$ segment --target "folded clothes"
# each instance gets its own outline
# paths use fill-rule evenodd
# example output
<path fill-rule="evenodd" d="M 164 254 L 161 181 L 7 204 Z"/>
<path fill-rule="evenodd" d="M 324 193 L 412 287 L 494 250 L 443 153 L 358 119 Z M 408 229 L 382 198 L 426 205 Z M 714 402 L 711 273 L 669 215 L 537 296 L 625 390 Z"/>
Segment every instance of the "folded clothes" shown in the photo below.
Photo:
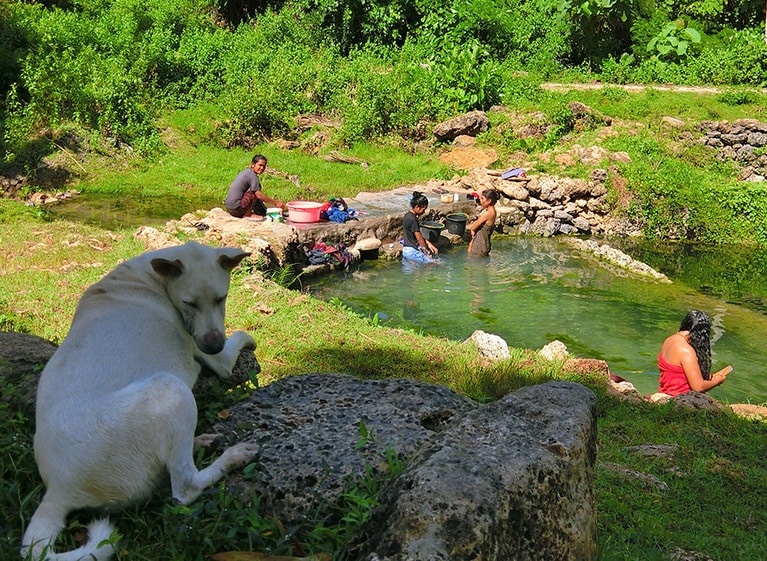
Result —
<path fill-rule="evenodd" d="M 501 176 L 502 179 L 507 179 L 515 177 L 526 177 L 525 171 L 521 168 L 515 168 L 505 171 Z"/>

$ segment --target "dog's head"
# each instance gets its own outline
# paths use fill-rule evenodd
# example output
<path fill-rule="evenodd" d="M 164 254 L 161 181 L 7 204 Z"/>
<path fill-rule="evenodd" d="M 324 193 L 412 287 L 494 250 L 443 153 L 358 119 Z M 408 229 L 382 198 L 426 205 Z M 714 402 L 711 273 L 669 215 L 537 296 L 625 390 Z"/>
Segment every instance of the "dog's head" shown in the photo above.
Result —
<path fill-rule="evenodd" d="M 216 248 L 192 242 L 184 245 L 160 251 L 151 261 L 152 268 L 162 278 L 169 298 L 181 316 L 185 327 L 194 340 L 200 351 L 207 354 L 217 354 L 223 349 L 226 339 L 224 323 L 226 300 L 230 283 L 230 272 L 249 254 L 238 248 Z"/>

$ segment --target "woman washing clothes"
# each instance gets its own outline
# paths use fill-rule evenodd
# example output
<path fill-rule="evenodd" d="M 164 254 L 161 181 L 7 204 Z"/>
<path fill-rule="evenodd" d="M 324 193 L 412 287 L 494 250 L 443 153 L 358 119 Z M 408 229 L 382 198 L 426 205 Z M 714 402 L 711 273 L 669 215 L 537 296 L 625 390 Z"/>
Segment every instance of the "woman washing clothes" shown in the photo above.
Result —
<path fill-rule="evenodd" d="M 723 383 L 732 370 L 732 366 L 727 366 L 711 375 L 711 356 L 710 341 L 711 323 L 709 317 L 702 311 L 692 310 L 683 318 L 678 332 L 668 337 L 664 342 L 658 356 L 658 364 L 660 372 L 659 392 L 673 397 L 691 391 L 706 392 Z"/>
<path fill-rule="evenodd" d="M 403 222 L 404 241 L 402 254 L 403 258 L 412 261 L 424 263 L 431 263 L 436 262 L 435 256 L 438 254 L 438 249 L 432 242 L 424 238 L 420 230 L 420 224 L 418 218 L 424 214 L 428 207 L 429 202 L 427 197 L 418 191 L 413 191 L 410 203 L 411 209 L 404 215 Z"/>
<path fill-rule="evenodd" d="M 493 189 L 485 189 L 479 197 L 479 203 L 484 209 L 478 218 L 468 227 L 471 238 L 468 248 L 469 257 L 488 257 L 491 249 L 490 236 L 491 230 L 495 223 L 497 215 L 495 205 L 499 199 L 499 193 Z"/>

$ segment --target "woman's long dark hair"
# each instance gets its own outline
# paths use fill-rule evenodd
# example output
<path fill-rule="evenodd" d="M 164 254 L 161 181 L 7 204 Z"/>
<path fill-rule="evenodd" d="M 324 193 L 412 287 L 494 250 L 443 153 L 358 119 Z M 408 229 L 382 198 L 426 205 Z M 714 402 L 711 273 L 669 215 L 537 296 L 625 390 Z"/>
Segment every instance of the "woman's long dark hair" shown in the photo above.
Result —
<path fill-rule="evenodd" d="M 427 208 L 429 203 L 428 199 L 425 195 L 418 191 L 413 191 L 410 203 L 411 208 L 418 206 L 423 208 Z"/>
<path fill-rule="evenodd" d="M 710 342 L 711 322 L 706 313 L 696 310 L 691 310 L 683 319 L 680 326 L 680 331 L 689 331 L 688 341 L 695 351 L 702 376 L 706 380 L 711 379 L 711 353 Z"/>

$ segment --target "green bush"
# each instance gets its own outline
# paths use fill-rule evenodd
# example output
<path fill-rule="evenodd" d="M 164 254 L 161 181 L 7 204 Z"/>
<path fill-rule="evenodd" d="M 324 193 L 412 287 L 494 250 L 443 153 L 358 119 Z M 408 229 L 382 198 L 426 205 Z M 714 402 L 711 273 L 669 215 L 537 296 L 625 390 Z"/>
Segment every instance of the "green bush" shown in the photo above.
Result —
<path fill-rule="evenodd" d="M 573 56 L 572 62 L 577 64 L 583 60 L 599 66 L 602 60 L 611 56 L 615 57 L 629 51 L 631 47 L 631 36 L 629 32 L 633 22 L 638 15 L 638 7 L 633 0 L 563 0 L 561 9 L 564 17 L 568 18 L 571 23 L 569 40 Z"/>
<path fill-rule="evenodd" d="M 736 32 L 729 30 L 723 31 L 708 47 L 704 48 L 700 55 L 690 62 L 690 73 L 696 75 L 703 83 L 718 84 L 764 86 L 767 82 L 767 45 L 764 41 L 763 30 L 749 29 Z"/>
<path fill-rule="evenodd" d="M 403 55 L 396 58 L 383 59 L 373 48 L 353 54 L 346 69 L 344 89 L 336 100 L 336 107 L 342 116 L 342 125 L 339 131 L 339 139 L 347 144 L 395 132 L 405 137 L 417 137 L 422 133 L 417 130 L 420 120 L 435 117 L 438 112 L 438 103 L 433 98 L 427 82 L 428 72 Z"/>
<path fill-rule="evenodd" d="M 491 58 L 489 52 L 482 49 L 478 42 L 452 46 L 436 52 L 427 62 L 429 87 L 437 105 L 446 108 L 448 113 L 457 114 L 471 110 L 486 109 L 500 101 L 500 82 L 497 63 Z"/>
<path fill-rule="evenodd" d="M 717 100 L 728 105 L 738 106 L 737 105 L 757 104 L 762 103 L 763 98 L 764 97 L 755 91 L 743 88 L 734 88 L 723 92 L 717 96 Z"/>
<path fill-rule="evenodd" d="M 46 9 L 41 5 L 11 4 L 14 21 L 27 32 L 28 50 L 23 58 L 17 81 L 11 85 L 7 106 L 14 113 L 5 135 L 6 146 L 15 151 L 41 128 L 56 128 L 70 122 L 90 127 L 105 136 L 141 149 L 151 150 L 157 144 L 157 136 L 152 123 L 154 112 L 151 90 L 146 86 L 163 77 L 168 81 L 166 53 L 175 42 L 173 33 L 181 30 L 188 7 L 187 3 L 158 2 L 149 5 L 133 0 L 112 3 L 107 9 L 97 3 L 82 2 L 78 11 L 68 11 L 58 8 Z"/>
<path fill-rule="evenodd" d="M 620 148 L 630 152 L 635 160 L 629 165 L 623 166 L 622 173 L 628 181 L 628 185 L 635 198 L 629 211 L 630 216 L 644 225 L 645 237 L 652 239 L 678 239 L 698 242 L 763 244 L 767 238 L 767 188 L 762 184 L 722 179 L 736 176 L 734 164 L 715 162 L 713 154 L 697 153 L 699 146 L 686 147 L 680 153 L 680 145 L 665 146 L 649 132 L 624 142 Z"/>

